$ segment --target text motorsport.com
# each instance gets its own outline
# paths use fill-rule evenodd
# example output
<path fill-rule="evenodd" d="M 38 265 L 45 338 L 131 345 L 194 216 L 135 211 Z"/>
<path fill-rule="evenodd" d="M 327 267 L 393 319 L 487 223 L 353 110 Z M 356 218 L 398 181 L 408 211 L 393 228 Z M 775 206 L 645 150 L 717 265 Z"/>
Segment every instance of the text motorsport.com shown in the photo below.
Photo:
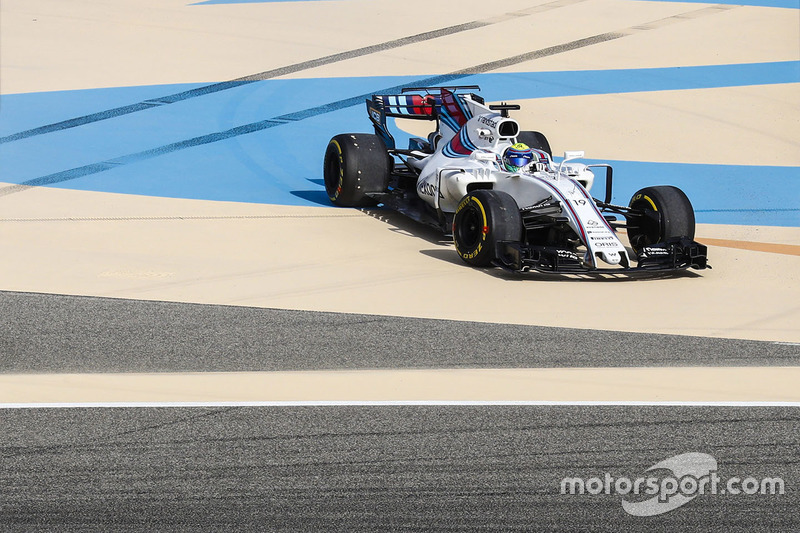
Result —
<path fill-rule="evenodd" d="M 561 480 L 560 493 L 566 495 L 588 495 L 611 494 L 622 496 L 639 495 L 653 496 L 649 499 L 634 501 L 622 498 L 622 507 L 629 514 L 636 516 L 651 516 L 665 513 L 678 508 L 700 495 L 784 495 L 786 485 L 781 477 L 766 477 L 761 479 L 733 476 L 723 480 L 717 473 L 717 463 L 714 457 L 704 453 L 690 452 L 666 459 L 650 467 L 646 471 L 671 471 L 672 475 L 650 475 L 632 479 L 628 477 L 615 477 L 606 472 L 600 477 L 566 477 Z"/>

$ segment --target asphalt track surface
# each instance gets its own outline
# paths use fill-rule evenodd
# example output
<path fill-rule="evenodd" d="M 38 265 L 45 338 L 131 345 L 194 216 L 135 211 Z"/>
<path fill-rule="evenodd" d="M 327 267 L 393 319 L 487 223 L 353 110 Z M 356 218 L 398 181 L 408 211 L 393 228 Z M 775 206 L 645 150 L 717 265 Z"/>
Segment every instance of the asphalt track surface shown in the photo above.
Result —
<path fill-rule="evenodd" d="M 0 449 L 3 467 L 0 473 L 0 528 L 10 531 L 79 530 L 450 531 L 543 531 L 568 529 L 572 531 L 797 531 L 800 526 L 800 468 L 797 461 L 799 414 L 797 408 L 627 407 L 420 407 L 320 407 L 133 409 L 129 408 L 3 410 Z M 622 495 L 560 494 L 563 477 L 640 477 L 656 461 L 688 450 L 711 454 L 717 459 L 720 479 L 779 477 L 785 481 L 785 494 L 700 495 L 674 512 L 648 517 L 629 517 L 621 508 Z"/>
<path fill-rule="evenodd" d="M 0 314 L 3 318 L 4 335 L 0 336 L 0 372 L 12 373 L 81 372 L 201 372 L 432 368 L 521 368 L 703 366 L 795 366 L 800 364 L 800 346 L 794 344 L 672 335 L 647 334 L 339 313 L 331 313 L 26 293 L 0 292 Z"/>
<path fill-rule="evenodd" d="M 772 531 L 793 531 L 800 525 L 797 454 L 800 414 L 795 407 L 540 406 L 383 406 L 367 406 L 0 409 L 0 523 L 3 530 L 136 530 L 404 531 L 559 530 L 633 531 L 644 530 L 751 531 L 756 520 Z M 764 342 L 389 317 L 23 293 L 1 292 L 0 315 L 4 317 L 2 372 L 144 372 L 406 368 L 710 365 L 795 365 L 800 354 L 796 346 Z M 652 463 L 688 451 L 707 453 L 718 459 L 720 476 L 780 477 L 786 484 L 785 495 L 702 496 L 673 513 L 647 518 L 631 517 L 621 509 L 621 495 L 563 495 L 558 491 L 563 477 L 641 476 Z"/>

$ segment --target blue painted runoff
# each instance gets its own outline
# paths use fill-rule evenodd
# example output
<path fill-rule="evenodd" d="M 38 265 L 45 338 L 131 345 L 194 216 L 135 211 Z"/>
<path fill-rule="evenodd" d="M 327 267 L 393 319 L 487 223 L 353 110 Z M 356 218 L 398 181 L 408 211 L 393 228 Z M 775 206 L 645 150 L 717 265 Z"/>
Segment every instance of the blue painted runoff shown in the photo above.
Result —
<path fill-rule="evenodd" d="M 329 138 L 338 133 L 371 131 L 363 104 L 366 96 L 425 80 L 407 76 L 259 81 L 185 99 L 168 98 L 184 91 L 202 88 L 202 83 L 7 95 L 0 96 L 0 138 L 28 130 L 28 137 L 0 143 L 0 181 L 75 189 L 170 197 L 296 205 L 329 205 L 322 184 L 322 158 Z M 699 222 L 738 224 L 800 226 L 800 167 L 672 164 L 615 160 L 614 203 L 626 203 L 635 190 L 648 185 L 673 184 L 685 190 L 694 204 Z M 773 63 L 631 70 L 489 74 L 461 77 L 448 83 L 481 84 L 483 96 L 492 101 L 578 95 L 790 83 L 800 82 L 800 62 Z M 40 132 L 41 127 L 85 115 L 101 117 L 96 121 Z M 107 111 L 146 101 L 154 105 L 118 116 Z M 595 196 L 602 197 L 602 179 L 598 179 Z"/>

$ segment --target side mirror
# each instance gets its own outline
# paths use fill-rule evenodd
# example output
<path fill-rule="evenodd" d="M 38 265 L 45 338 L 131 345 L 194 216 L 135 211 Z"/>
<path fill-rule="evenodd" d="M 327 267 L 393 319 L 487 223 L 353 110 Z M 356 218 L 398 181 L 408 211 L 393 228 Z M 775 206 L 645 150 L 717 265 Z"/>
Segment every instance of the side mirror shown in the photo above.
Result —
<path fill-rule="evenodd" d="M 564 158 L 559 165 L 556 176 L 556 179 L 559 179 L 561 174 L 562 168 L 564 164 L 569 161 L 585 157 L 585 151 L 564 151 Z"/>
<path fill-rule="evenodd" d="M 582 158 L 586 155 L 584 151 L 565 151 L 564 154 L 564 161 L 567 161 Z"/>

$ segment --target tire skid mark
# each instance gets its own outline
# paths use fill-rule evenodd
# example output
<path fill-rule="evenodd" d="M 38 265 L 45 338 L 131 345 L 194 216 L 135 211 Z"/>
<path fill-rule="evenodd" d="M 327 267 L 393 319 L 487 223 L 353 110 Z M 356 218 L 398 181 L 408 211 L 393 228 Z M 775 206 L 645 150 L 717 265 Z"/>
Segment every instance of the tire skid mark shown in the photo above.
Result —
<path fill-rule="evenodd" d="M 193 216 L 138 216 L 116 217 L 70 217 L 48 218 L 10 218 L 4 219 L 0 218 L 0 223 L 29 222 L 84 222 L 107 221 L 159 221 L 182 220 L 245 220 L 252 219 L 256 220 L 269 219 L 295 219 L 318 218 L 351 218 L 362 217 L 363 214 L 346 213 L 336 214 L 284 214 L 262 215 L 216 215 L 205 216 L 201 215 Z"/>
<path fill-rule="evenodd" d="M 22 183 L 0 189 L 0 197 L 23 191 L 30 187 L 52 185 L 103 172 L 120 166 L 143 161 L 185 149 L 217 142 L 318 116 L 361 104 L 373 94 L 398 92 L 408 87 L 437 86 L 473 75 L 488 72 L 523 62 L 554 55 L 622 38 L 637 33 L 635 26 L 615 32 L 608 32 L 589 37 L 483 64 L 441 75 L 424 78 L 298 111 L 173 143 L 131 154 L 31 179 Z M 704 8 L 658 20 L 654 22 L 675 23 L 721 12 L 721 10 Z"/>
<path fill-rule="evenodd" d="M 443 37 L 501 23 L 519 16 L 527 16 L 585 1 L 587 0 L 557 0 L 552 2 L 517 12 L 510 13 L 489 19 L 478 20 L 392 40 L 381 43 L 265 71 L 226 81 L 208 85 L 162 97 L 153 98 L 140 102 L 106 110 L 26 130 L 0 138 L 0 144 L 11 142 L 31 137 L 81 126 L 182 101 L 232 89 L 255 82 L 279 77 L 347 60 Z"/>

